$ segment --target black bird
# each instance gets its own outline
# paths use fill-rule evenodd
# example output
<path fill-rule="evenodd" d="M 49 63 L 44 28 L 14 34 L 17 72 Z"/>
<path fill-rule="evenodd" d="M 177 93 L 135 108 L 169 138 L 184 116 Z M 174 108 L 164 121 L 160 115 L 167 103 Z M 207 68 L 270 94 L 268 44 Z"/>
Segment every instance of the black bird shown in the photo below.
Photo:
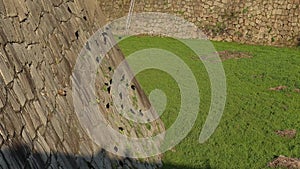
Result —
<path fill-rule="evenodd" d="M 131 85 L 131 89 L 134 90 L 137 88 L 133 85 Z"/>
<path fill-rule="evenodd" d="M 123 127 L 119 127 L 119 129 L 122 133 L 124 130 L 124 128 Z"/>
<path fill-rule="evenodd" d="M 107 89 L 107 90 L 110 95 L 111 89 L 110 85 Z"/>

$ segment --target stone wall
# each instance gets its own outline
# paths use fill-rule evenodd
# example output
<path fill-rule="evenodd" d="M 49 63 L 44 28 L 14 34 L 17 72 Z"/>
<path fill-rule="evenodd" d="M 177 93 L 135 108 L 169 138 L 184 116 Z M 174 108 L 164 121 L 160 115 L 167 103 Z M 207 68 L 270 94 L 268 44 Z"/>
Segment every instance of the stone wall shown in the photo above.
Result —
<path fill-rule="evenodd" d="M 172 14 L 183 17 L 198 26 L 210 39 L 220 41 L 233 41 L 250 44 L 256 44 L 280 46 L 295 46 L 300 45 L 300 0 L 216 0 L 140 0 L 135 2 L 134 12 L 162 12 Z M 126 16 L 129 10 L 130 0 L 100 0 L 102 8 L 109 21 L 124 16 Z"/>
<path fill-rule="evenodd" d="M 81 125 L 74 110 L 72 91 L 75 90 L 72 84 L 71 76 L 79 53 L 91 35 L 104 25 L 105 20 L 96 0 L 77 0 L 73 1 L 65 0 L 0 0 L 0 168 L 10 169 L 29 168 L 64 168 L 68 169 L 75 168 L 143 168 L 151 169 L 156 168 L 161 164 L 159 156 L 141 161 L 114 155 L 105 151 L 91 139 L 85 129 Z M 161 130 L 165 130 L 159 119 L 151 124 L 132 124 L 122 118 L 112 104 L 108 106 L 112 101 L 112 96 L 108 90 L 112 71 L 124 57 L 119 48 L 115 47 L 106 56 L 103 64 L 96 73 L 98 78 L 96 86 L 98 95 L 92 100 L 102 111 L 107 120 L 118 133 L 121 127 L 125 136 L 145 137 L 157 133 L 157 126 Z M 149 108 L 150 102 L 141 90 L 137 82 L 133 80 L 130 85 L 135 85 L 135 90 L 130 93 L 136 97 L 135 101 L 138 108 L 142 110 Z M 107 45 L 111 43 L 113 38 L 107 36 Z M 98 133 L 103 138 L 107 137 L 106 133 Z M 75 100 L 85 99 L 83 95 Z M 121 150 L 117 146 L 115 144 L 115 151 Z M 79 85 L 80 79 L 74 79 Z"/>

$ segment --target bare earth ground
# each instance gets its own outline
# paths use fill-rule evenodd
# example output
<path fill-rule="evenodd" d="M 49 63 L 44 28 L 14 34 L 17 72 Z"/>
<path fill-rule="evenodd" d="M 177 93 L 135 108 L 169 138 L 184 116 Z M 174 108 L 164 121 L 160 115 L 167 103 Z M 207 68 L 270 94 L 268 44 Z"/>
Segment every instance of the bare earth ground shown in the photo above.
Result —
<path fill-rule="evenodd" d="M 284 167 L 290 169 L 299 169 L 300 167 L 300 160 L 296 158 L 289 158 L 284 156 L 280 156 L 278 157 L 273 161 L 269 163 L 269 167 L 276 168 L 280 167 Z"/>
<path fill-rule="evenodd" d="M 248 58 L 252 58 L 252 55 L 251 54 L 247 52 L 233 51 L 223 50 L 225 51 L 219 51 L 218 53 L 222 61 L 224 61 L 230 59 L 235 59 Z"/>

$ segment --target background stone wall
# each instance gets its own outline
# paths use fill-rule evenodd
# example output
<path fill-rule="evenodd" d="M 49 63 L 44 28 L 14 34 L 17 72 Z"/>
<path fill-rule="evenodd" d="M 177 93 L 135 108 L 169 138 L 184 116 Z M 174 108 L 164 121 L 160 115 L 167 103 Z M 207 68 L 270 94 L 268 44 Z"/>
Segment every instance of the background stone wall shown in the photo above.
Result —
<path fill-rule="evenodd" d="M 280 46 L 295 46 L 300 45 L 300 0 L 137 0 L 135 4 L 134 12 L 162 12 L 181 16 L 197 25 L 210 39 L 220 41 L 233 41 L 250 44 L 258 44 Z M 130 0 L 101 0 L 101 7 L 104 13 L 107 17 L 107 22 L 127 15 L 129 10 Z"/>

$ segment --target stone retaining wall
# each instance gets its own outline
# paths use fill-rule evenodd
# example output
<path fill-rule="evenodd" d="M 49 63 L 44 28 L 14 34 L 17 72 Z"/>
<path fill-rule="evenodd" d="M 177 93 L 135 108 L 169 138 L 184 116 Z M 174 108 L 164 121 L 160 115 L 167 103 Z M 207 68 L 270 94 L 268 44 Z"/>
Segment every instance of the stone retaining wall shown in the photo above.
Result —
<path fill-rule="evenodd" d="M 280 46 L 295 46 L 300 45 L 300 0 L 232 0 L 149 0 L 140 0 L 135 2 L 134 12 L 160 12 L 172 14 L 183 17 L 198 26 L 210 39 L 220 41 L 233 41 L 250 44 L 256 44 Z M 130 0 L 101 0 L 101 6 L 109 21 L 125 16 L 126 16 L 129 10 Z"/>
<path fill-rule="evenodd" d="M 77 0 L 73 1 L 65 0 L 0 0 L 0 168 L 10 169 L 29 168 L 35 169 L 44 168 L 63 168 L 67 169 L 78 168 L 107 168 L 118 168 L 153 169 L 161 166 L 160 156 L 141 160 L 121 157 L 108 152 L 94 142 L 77 117 L 74 108 L 74 103 L 82 103 L 78 100 L 87 100 L 85 95 L 73 98 L 72 91 L 76 90 L 73 84 L 72 79 L 78 84 L 84 83 L 72 76 L 79 53 L 90 37 L 104 24 L 105 20 L 96 0 Z M 112 83 L 111 79 L 113 70 L 125 57 L 116 46 L 106 56 L 98 71 L 92 72 L 98 75 L 95 87 L 97 94 L 91 103 L 97 105 L 109 123 L 118 133 L 121 127 L 124 135 L 135 137 L 146 137 L 159 132 L 157 128 L 163 131 L 163 124 L 158 120 L 149 124 L 151 129 L 144 124 L 129 123 L 129 121 L 121 117 L 112 102 L 112 95 L 108 89 Z M 136 97 L 135 104 L 141 110 L 149 108 L 149 101 L 140 88 L 137 81 L 133 80 L 130 85 L 135 85 L 135 90 L 129 96 Z M 113 37 L 106 36 L 107 44 L 111 44 Z M 97 133 L 103 138 L 108 137 L 106 133 Z M 119 145 L 115 145 L 115 151 L 121 152 Z M 85 88 L 76 89 L 85 92 Z"/>

